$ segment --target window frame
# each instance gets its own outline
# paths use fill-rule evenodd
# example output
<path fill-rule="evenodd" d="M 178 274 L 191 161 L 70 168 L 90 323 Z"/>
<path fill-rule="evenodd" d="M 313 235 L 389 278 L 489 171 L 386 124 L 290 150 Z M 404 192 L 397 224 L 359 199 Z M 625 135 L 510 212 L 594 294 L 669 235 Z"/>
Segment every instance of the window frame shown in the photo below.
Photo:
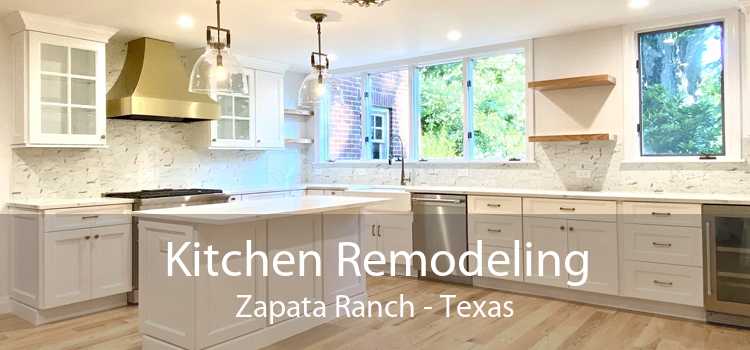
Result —
<path fill-rule="evenodd" d="M 742 162 L 742 138 L 743 114 L 741 96 L 741 27 L 739 13 L 735 11 L 723 11 L 714 13 L 656 21 L 624 27 L 624 65 L 625 69 L 624 80 L 624 138 L 623 143 L 626 163 L 685 163 Z M 722 43 L 724 55 L 723 89 L 724 117 L 724 145 L 725 151 L 723 156 L 716 155 L 714 159 L 702 159 L 698 156 L 643 155 L 641 134 L 638 129 L 642 117 L 641 104 L 641 76 L 638 69 L 640 54 L 640 34 L 698 26 L 718 22 L 724 23 L 724 42 Z"/>
<path fill-rule="evenodd" d="M 349 76 L 360 75 L 362 79 L 362 109 L 360 114 L 363 130 L 367 130 L 369 120 L 369 102 L 364 92 L 369 91 L 369 75 L 404 70 L 408 70 L 409 98 L 410 103 L 409 118 L 409 145 L 406 151 L 406 161 L 414 163 L 439 163 L 456 164 L 461 163 L 516 164 L 535 163 L 535 143 L 527 141 L 526 160 L 512 161 L 505 159 L 473 159 L 474 141 L 468 138 L 468 133 L 473 131 L 472 108 L 471 97 L 473 93 L 466 83 L 470 80 L 469 66 L 473 60 L 505 54 L 523 52 L 526 60 L 526 82 L 534 81 L 533 40 L 524 40 L 510 43 L 481 47 L 371 65 L 333 71 L 334 76 Z M 463 157 L 443 159 L 423 159 L 419 153 L 421 129 L 419 85 L 418 67 L 459 61 L 463 61 L 463 106 L 464 144 Z M 328 139 L 329 118 L 328 101 L 321 101 L 319 108 L 318 139 L 322 140 L 316 150 L 318 163 L 384 163 L 388 160 L 372 160 L 368 152 L 370 151 L 364 139 L 366 133 L 363 133 L 361 142 L 363 155 L 361 160 L 330 160 L 328 151 L 329 137 Z M 534 94 L 533 89 L 526 89 L 526 135 L 533 135 L 535 131 Z"/>

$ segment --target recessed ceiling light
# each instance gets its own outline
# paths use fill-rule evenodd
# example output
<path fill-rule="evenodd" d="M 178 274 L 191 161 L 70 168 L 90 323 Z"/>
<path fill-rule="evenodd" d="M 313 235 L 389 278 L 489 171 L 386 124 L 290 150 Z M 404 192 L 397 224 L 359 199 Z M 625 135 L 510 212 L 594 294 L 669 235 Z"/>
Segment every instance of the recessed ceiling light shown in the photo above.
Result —
<path fill-rule="evenodd" d="M 650 0 L 629 0 L 628 4 L 630 8 L 635 9 L 642 9 L 648 7 L 650 4 Z"/>
<path fill-rule="evenodd" d="M 194 23 L 194 21 L 192 17 L 187 15 L 183 15 L 178 18 L 177 22 L 178 26 L 184 29 L 188 29 L 193 27 Z"/>
<path fill-rule="evenodd" d="M 451 41 L 457 41 L 461 39 L 462 38 L 462 34 L 460 31 L 456 30 L 452 30 L 447 33 L 446 38 Z"/>

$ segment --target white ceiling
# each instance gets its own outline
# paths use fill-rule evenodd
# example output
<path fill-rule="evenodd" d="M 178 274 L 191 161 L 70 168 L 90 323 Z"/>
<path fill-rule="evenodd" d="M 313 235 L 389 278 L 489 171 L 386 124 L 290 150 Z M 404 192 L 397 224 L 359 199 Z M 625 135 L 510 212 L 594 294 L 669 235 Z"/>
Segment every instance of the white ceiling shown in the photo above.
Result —
<path fill-rule="evenodd" d="M 234 51 L 242 54 L 291 64 L 294 70 L 307 70 L 310 53 L 316 45 L 314 23 L 297 20 L 295 10 L 330 9 L 341 14 L 340 22 L 324 23 L 324 51 L 338 55 L 334 68 L 343 68 L 452 50 L 492 44 L 590 28 L 634 22 L 648 18 L 673 16 L 689 13 L 736 7 L 737 0 L 652 0 L 652 6 L 642 10 L 629 10 L 626 0 L 392 0 L 381 8 L 360 8 L 342 4 L 340 0 L 222 0 L 222 25 L 231 29 Z M 0 0 L 0 16 L 17 9 L 97 24 L 112 26 L 121 29 L 115 39 L 124 40 L 147 36 L 176 42 L 181 48 L 194 48 L 204 46 L 205 25 L 215 25 L 215 2 L 211 0 Z M 184 14 L 193 16 L 196 24 L 189 31 L 176 26 L 177 18 Z M 446 40 L 446 32 L 457 29 L 463 33 L 463 38 L 455 42 Z"/>

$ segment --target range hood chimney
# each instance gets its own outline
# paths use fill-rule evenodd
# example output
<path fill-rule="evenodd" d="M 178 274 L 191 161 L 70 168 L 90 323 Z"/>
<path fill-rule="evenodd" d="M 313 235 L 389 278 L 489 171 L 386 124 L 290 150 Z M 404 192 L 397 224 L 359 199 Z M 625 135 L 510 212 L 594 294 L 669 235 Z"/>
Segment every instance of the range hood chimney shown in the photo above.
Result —
<path fill-rule="evenodd" d="M 173 43 L 149 38 L 141 38 L 129 42 L 125 64 L 117 81 L 107 94 L 107 118 L 177 122 L 192 122 L 218 119 L 220 115 L 219 105 L 206 95 L 192 93 L 188 92 L 188 80 Z"/>

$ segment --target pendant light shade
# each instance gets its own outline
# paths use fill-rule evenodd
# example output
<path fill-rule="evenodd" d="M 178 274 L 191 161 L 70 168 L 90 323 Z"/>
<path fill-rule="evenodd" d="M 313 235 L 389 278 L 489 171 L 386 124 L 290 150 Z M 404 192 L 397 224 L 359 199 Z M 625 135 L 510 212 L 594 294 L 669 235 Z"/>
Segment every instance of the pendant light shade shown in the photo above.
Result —
<path fill-rule="evenodd" d="M 339 86 L 328 72 L 322 72 L 322 83 L 320 77 L 320 72 L 314 71 L 312 73 L 308 74 L 302 83 L 298 93 L 298 105 L 307 108 L 314 108 L 317 103 L 318 104 L 322 98 L 339 96 L 341 91 Z"/>
<path fill-rule="evenodd" d="M 321 13 L 314 13 L 309 16 L 316 22 L 317 27 L 318 45 L 318 50 L 313 52 L 310 59 L 311 61 L 312 71 L 302 82 L 298 95 L 298 105 L 302 107 L 312 108 L 328 93 L 330 89 L 327 85 L 329 80 L 328 72 L 330 63 L 327 54 L 322 52 L 321 28 L 321 24 L 328 15 Z"/>
<path fill-rule="evenodd" d="M 232 94 L 248 94 L 248 84 L 242 67 L 236 59 L 231 54 L 228 48 L 220 49 L 207 47 L 205 51 L 194 64 L 190 78 L 190 92 L 207 94 L 214 97 L 217 93 Z M 218 57 L 221 57 L 221 64 L 218 63 Z"/>
<path fill-rule="evenodd" d="M 217 26 L 207 26 L 206 32 L 207 44 L 205 52 L 199 57 L 193 67 L 190 78 L 189 92 L 207 94 L 213 98 L 217 98 L 217 94 L 247 94 L 249 90 L 247 81 L 242 67 L 230 51 L 231 41 L 231 35 L 229 30 L 221 27 L 220 6 L 220 0 L 216 0 Z"/>

